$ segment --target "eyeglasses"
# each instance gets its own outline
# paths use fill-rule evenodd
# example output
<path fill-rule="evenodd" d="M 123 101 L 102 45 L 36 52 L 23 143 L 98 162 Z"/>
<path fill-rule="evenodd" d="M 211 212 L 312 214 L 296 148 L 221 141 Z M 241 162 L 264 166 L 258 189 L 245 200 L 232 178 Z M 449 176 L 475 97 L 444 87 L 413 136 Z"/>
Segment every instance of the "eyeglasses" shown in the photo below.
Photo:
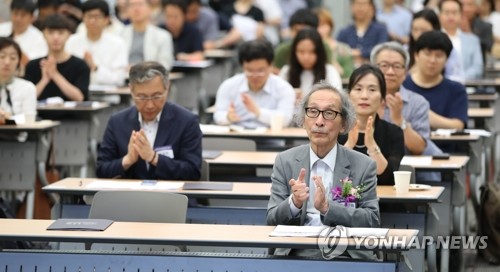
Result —
<path fill-rule="evenodd" d="M 400 63 L 391 63 L 393 64 L 386 62 L 382 62 L 377 64 L 377 66 L 384 72 L 388 71 L 390 69 L 388 68 L 392 68 L 394 72 L 401 72 L 405 70 L 405 65 Z"/>
<path fill-rule="evenodd" d="M 324 119 L 327 120 L 335 120 L 335 118 L 339 115 L 343 116 L 342 115 L 340 112 L 333 110 L 321 110 L 314 108 L 309 107 L 305 108 L 305 113 L 307 117 L 312 118 L 317 118 L 320 114 L 321 113 Z"/>
<path fill-rule="evenodd" d="M 245 69 L 244 74 L 248 77 L 263 77 L 267 75 L 268 73 L 269 72 L 263 71 L 255 71 L 257 72 L 247 71 Z"/>
<path fill-rule="evenodd" d="M 161 94 L 156 94 L 152 96 L 138 95 L 139 96 L 133 95 L 132 95 L 135 101 L 144 103 L 148 101 L 149 100 L 153 101 L 151 102 L 156 102 L 162 99 L 166 94 L 166 92 L 165 92 Z"/>

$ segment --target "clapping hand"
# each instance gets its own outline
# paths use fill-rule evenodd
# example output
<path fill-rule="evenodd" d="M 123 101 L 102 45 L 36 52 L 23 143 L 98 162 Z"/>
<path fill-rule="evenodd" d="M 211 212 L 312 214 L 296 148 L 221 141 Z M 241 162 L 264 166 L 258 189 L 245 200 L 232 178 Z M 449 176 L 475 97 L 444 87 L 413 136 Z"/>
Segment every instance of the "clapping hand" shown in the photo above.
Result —
<path fill-rule="evenodd" d="M 288 182 L 291 187 L 293 204 L 298 208 L 302 208 L 304 202 L 308 199 L 309 195 L 309 188 L 305 182 L 306 181 L 304 181 L 306 169 L 302 168 L 297 179 L 292 179 Z"/>

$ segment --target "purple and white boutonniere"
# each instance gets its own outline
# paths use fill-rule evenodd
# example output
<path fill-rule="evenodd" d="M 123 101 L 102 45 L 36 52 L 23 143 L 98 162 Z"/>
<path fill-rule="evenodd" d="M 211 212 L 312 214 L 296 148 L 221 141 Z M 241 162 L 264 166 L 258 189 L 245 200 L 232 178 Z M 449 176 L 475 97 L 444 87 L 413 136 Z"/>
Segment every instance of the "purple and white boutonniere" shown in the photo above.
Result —
<path fill-rule="evenodd" d="M 364 190 L 365 185 L 363 183 L 357 186 L 353 187 L 352 180 L 349 176 L 345 178 L 340 180 L 342 186 L 337 186 L 331 189 L 332 199 L 337 202 L 343 204 L 348 207 L 356 208 L 356 201 L 361 199 L 361 194 Z"/>

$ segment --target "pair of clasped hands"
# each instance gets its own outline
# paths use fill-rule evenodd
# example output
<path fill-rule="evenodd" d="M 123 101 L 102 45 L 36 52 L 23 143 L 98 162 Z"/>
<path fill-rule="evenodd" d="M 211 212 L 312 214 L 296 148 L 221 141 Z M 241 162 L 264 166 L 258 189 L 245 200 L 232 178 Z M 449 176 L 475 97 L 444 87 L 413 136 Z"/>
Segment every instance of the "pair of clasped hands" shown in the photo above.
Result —
<path fill-rule="evenodd" d="M 309 197 L 309 188 L 305 180 L 305 176 L 306 170 L 303 168 L 300 169 L 299 175 L 297 179 L 292 179 L 288 182 L 291 187 L 293 204 L 298 208 L 301 209 L 304 203 Z M 328 210 L 329 206 L 328 202 L 326 198 L 325 187 L 322 181 L 322 176 L 312 176 L 315 186 L 314 202 L 314 206 L 321 214 L 325 214 Z"/>
<path fill-rule="evenodd" d="M 132 131 L 128 146 L 128 151 L 127 155 L 123 158 L 123 165 L 127 168 L 136 163 L 139 157 L 144 160 L 151 163 L 155 160 L 156 154 L 147 138 L 145 131 L 142 129 L 138 131 Z"/>

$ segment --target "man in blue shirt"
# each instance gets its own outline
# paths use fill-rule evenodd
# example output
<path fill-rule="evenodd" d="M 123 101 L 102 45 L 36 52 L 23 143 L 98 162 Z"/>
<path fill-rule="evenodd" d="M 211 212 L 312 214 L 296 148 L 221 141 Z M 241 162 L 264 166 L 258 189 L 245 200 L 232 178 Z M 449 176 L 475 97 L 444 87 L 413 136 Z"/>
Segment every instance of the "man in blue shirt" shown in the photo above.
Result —
<path fill-rule="evenodd" d="M 387 26 L 388 32 L 391 40 L 399 42 L 403 44 L 408 44 L 409 40 L 410 31 L 412 18 L 412 13 L 406 9 L 398 5 L 395 0 L 383 0 L 383 4 L 381 8 L 377 11 L 377 20 Z"/>

